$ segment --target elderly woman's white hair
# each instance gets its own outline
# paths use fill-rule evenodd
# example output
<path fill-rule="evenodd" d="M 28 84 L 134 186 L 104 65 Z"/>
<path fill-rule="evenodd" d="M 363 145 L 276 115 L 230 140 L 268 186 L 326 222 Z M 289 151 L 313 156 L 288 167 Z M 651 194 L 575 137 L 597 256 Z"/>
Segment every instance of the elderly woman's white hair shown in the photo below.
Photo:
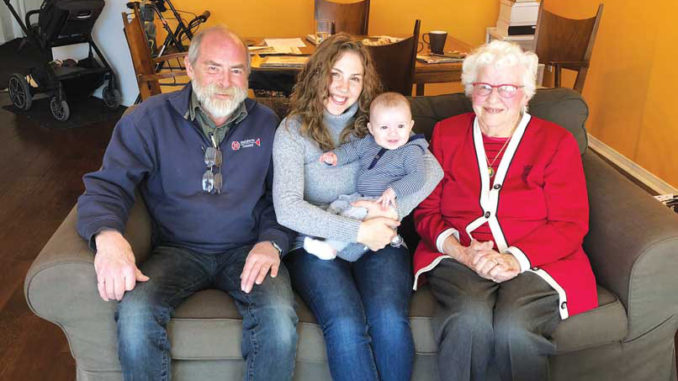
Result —
<path fill-rule="evenodd" d="M 473 83 L 476 82 L 477 76 L 480 69 L 487 66 L 493 66 L 497 69 L 518 65 L 524 68 L 521 85 L 525 87 L 523 89 L 529 100 L 535 94 L 536 88 L 536 80 L 538 64 L 538 56 L 532 52 L 525 52 L 516 44 L 504 41 L 495 40 L 487 44 L 481 46 L 468 55 L 463 63 L 462 75 L 461 79 L 464 86 L 466 95 L 469 96 L 473 93 Z"/>

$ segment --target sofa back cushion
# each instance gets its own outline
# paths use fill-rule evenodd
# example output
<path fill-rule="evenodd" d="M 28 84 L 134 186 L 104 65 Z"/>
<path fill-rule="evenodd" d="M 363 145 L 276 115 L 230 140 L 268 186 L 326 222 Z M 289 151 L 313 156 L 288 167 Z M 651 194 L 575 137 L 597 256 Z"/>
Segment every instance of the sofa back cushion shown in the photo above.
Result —
<path fill-rule="evenodd" d="M 588 107 L 580 94 L 570 89 L 560 88 L 552 89 L 539 89 L 529 103 L 529 113 L 537 117 L 551 121 L 565 128 L 573 134 L 577 141 L 581 153 L 585 152 L 587 145 L 587 136 L 585 128 L 585 123 L 588 117 Z M 430 139 L 434 125 L 441 120 L 456 115 L 472 111 L 471 101 L 465 94 L 461 93 L 450 94 L 435 96 L 415 97 L 411 98 L 412 113 L 415 124 L 414 129 L 416 133 L 423 133 Z"/>
<path fill-rule="evenodd" d="M 587 136 L 585 128 L 585 123 L 588 117 L 588 107 L 580 94 L 570 89 L 562 88 L 552 88 L 550 89 L 539 89 L 529 103 L 529 112 L 535 116 L 558 124 L 570 131 L 576 138 L 581 154 L 587 149 Z M 472 111 L 470 99 L 464 93 L 455 93 L 436 96 L 410 97 L 413 117 L 415 121 L 414 132 L 423 134 L 430 139 L 434 125 L 441 120 L 456 115 Z M 281 119 L 285 117 L 289 108 L 288 98 L 258 98 L 257 101 L 268 106 L 274 110 Z"/>

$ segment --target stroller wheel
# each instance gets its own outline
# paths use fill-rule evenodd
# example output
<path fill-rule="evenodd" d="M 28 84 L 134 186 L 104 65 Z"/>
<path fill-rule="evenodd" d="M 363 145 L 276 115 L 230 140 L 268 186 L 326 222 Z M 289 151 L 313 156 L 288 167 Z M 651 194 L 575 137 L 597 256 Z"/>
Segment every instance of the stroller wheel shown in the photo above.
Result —
<path fill-rule="evenodd" d="M 104 103 L 109 109 L 116 109 L 120 106 L 121 100 L 121 94 L 118 89 L 114 89 L 107 85 L 103 90 L 102 94 Z"/>
<path fill-rule="evenodd" d="M 30 91 L 30 87 L 24 76 L 17 73 L 15 73 L 10 76 L 9 83 L 9 92 L 10 98 L 14 106 L 22 110 L 28 111 L 31 107 L 32 103 L 32 96 Z"/>
<path fill-rule="evenodd" d="M 54 96 L 50 98 L 50 110 L 52 115 L 56 120 L 61 121 L 65 121 L 69 118 L 70 114 L 70 110 L 67 102 L 64 100 L 59 101 L 57 97 Z"/>

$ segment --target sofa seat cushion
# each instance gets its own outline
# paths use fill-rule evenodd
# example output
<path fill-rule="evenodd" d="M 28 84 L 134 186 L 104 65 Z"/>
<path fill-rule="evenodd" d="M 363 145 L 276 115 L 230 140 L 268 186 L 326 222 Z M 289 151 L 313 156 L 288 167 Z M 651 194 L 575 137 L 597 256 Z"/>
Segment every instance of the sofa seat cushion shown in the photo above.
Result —
<path fill-rule="evenodd" d="M 198 292 L 177 308 L 168 328 L 172 349 L 172 358 L 179 360 L 215 360 L 220 359 L 241 360 L 241 335 L 242 323 L 238 312 L 230 296 L 224 292 L 212 289 Z M 627 332 L 627 323 L 625 311 L 619 300 L 610 292 L 599 286 L 598 290 L 599 302 L 598 308 L 565 320 L 559 325 L 554 334 L 558 353 L 567 353 L 623 340 Z M 415 353 L 422 355 L 437 353 L 437 345 L 433 333 L 431 322 L 436 303 L 427 284 L 423 285 L 412 297 L 410 312 L 410 321 L 415 343 Z M 310 310 L 297 296 L 297 311 L 299 318 L 298 331 L 299 335 L 297 361 L 306 362 L 326 362 L 326 354 L 322 332 Z"/>
<path fill-rule="evenodd" d="M 242 322 L 239 314 L 231 298 L 227 293 L 218 290 L 210 289 L 196 293 L 177 308 L 168 326 L 168 332 L 172 346 L 172 358 L 178 360 L 211 360 L 222 359 L 237 360 L 241 359 L 241 336 Z M 297 355 L 297 361 L 306 362 L 326 362 L 327 359 L 322 331 L 312 313 L 301 299 L 297 296 L 297 311 L 299 322 L 297 330 L 299 335 Z M 432 334 L 430 319 L 434 306 L 434 301 L 429 290 L 415 292 L 412 305 L 419 311 L 427 311 L 427 315 L 411 315 L 411 322 L 415 343 L 415 351 L 420 354 L 435 353 L 437 349 Z"/>
<path fill-rule="evenodd" d="M 219 359 L 238 360 L 242 359 L 241 354 L 242 324 L 241 317 L 231 297 L 225 292 L 213 289 L 197 292 L 177 308 L 168 326 L 168 332 L 172 346 L 172 358 L 179 360 L 214 360 Z M 297 295 L 296 299 L 299 322 L 297 330 L 299 335 L 297 361 L 326 362 L 325 348 L 321 330 L 313 315 Z"/>
<path fill-rule="evenodd" d="M 625 308 L 618 298 L 608 290 L 598 285 L 597 289 L 598 295 L 598 308 L 571 317 L 561 322 L 555 331 L 553 336 L 557 346 L 557 354 L 573 352 L 621 341 L 625 338 L 628 332 L 628 323 Z"/>
<path fill-rule="evenodd" d="M 599 307 L 581 314 L 569 318 L 561 322 L 554 333 L 553 337 L 557 347 L 557 354 L 572 352 L 620 341 L 627 335 L 627 319 L 624 307 L 616 296 L 604 288 L 597 286 Z M 431 319 L 435 309 L 435 302 L 428 285 L 423 285 L 413 296 L 410 312 L 410 319 L 417 353 L 437 353 L 437 345 L 432 332 Z"/>

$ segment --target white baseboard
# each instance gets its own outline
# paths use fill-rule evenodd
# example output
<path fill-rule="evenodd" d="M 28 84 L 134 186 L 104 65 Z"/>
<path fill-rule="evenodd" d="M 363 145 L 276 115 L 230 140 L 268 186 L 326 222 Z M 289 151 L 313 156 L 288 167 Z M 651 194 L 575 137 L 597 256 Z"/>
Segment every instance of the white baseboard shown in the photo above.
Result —
<path fill-rule="evenodd" d="M 678 194 L 678 190 L 674 187 L 664 181 L 626 157 L 590 134 L 588 134 L 588 147 L 607 159 L 627 173 L 659 194 Z"/>

